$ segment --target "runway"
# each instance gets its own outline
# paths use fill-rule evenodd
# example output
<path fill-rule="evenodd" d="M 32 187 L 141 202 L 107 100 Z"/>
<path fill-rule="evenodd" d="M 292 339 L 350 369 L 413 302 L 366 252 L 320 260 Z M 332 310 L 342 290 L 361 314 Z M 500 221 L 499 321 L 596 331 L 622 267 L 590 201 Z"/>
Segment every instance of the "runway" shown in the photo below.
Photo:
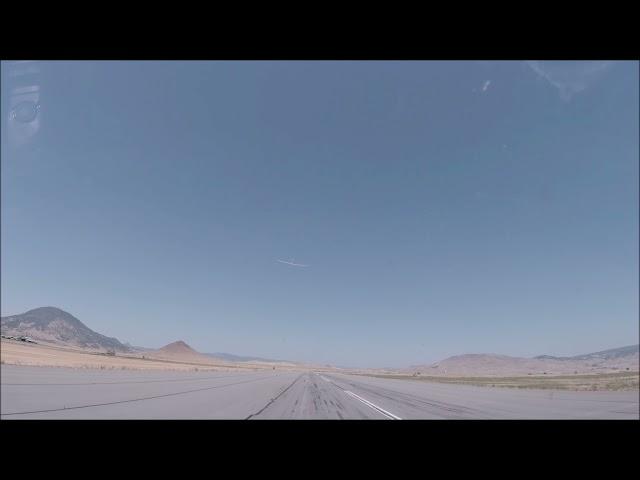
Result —
<path fill-rule="evenodd" d="M 283 371 L 245 372 L 161 372 L 111 371 L 3 365 L 1 369 L 1 419 L 137 419 L 375 419 L 392 421 L 418 419 L 639 419 L 639 392 L 582 392 L 481 387 L 326 373 Z"/>

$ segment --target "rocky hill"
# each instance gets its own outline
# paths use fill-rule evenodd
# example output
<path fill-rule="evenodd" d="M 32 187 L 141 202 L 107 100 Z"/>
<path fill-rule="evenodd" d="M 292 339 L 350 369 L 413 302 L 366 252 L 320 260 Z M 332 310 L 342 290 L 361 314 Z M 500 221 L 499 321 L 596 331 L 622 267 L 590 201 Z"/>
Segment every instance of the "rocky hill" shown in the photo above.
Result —
<path fill-rule="evenodd" d="M 16 315 L 2 317 L 0 321 L 0 328 L 2 335 L 17 336 L 27 336 L 37 341 L 47 342 L 62 345 L 97 350 L 113 350 L 117 352 L 130 352 L 131 348 L 125 345 L 115 338 L 105 336 L 94 331 L 72 315 L 56 307 L 41 307 Z"/>

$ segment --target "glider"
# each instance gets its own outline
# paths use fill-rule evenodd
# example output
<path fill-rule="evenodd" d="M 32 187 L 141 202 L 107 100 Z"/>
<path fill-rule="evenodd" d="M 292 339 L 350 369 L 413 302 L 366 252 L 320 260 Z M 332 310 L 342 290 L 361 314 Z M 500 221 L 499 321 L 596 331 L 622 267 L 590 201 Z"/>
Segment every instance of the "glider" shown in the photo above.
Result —
<path fill-rule="evenodd" d="M 296 263 L 293 260 L 295 259 L 290 259 L 292 260 L 288 261 L 277 259 L 278 262 L 293 266 L 300 267 L 308 267 L 309 265 L 302 264 Z"/>

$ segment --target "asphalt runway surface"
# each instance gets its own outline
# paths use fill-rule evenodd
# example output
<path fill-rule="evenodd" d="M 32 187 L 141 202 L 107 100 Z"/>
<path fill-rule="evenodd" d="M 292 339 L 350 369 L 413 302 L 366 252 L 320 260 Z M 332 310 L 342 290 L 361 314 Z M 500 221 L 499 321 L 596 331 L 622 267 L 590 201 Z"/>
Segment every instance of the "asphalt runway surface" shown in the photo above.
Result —
<path fill-rule="evenodd" d="M 583 392 L 497 388 L 447 384 L 410 380 L 386 379 L 346 374 L 282 371 L 242 372 L 163 372 L 109 371 L 3 365 L 0 370 L 1 403 L 0 419 L 337 419 L 365 419 L 396 420 L 419 419 L 639 419 L 639 392 Z"/>

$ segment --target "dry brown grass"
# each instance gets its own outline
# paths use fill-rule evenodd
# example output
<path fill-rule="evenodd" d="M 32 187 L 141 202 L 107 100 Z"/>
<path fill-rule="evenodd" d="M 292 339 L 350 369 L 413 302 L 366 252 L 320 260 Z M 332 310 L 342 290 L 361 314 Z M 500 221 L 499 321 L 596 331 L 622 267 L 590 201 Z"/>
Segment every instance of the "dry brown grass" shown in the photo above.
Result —
<path fill-rule="evenodd" d="M 80 351 L 76 349 L 69 349 L 61 347 L 37 344 L 27 344 L 3 339 L 0 351 L 0 360 L 3 365 L 51 366 L 55 367 L 88 368 L 103 370 L 107 369 L 134 370 L 156 370 L 193 371 L 194 367 L 193 363 L 156 359 L 144 359 L 139 357 L 118 355 L 114 356 L 104 355 L 97 352 Z M 197 365 L 198 369 L 210 371 L 238 370 L 232 366 L 224 365 Z"/>
<path fill-rule="evenodd" d="M 542 389 L 574 390 L 581 391 L 607 391 L 638 390 L 640 386 L 640 376 L 638 370 L 612 373 L 575 375 L 516 376 L 508 377 L 454 377 L 432 376 L 420 376 L 393 374 L 372 374 L 366 375 L 381 378 L 388 378 L 443 383 L 460 384 L 495 387 Z"/>
<path fill-rule="evenodd" d="M 81 350 L 77 348 L 69 348 L 55 345 L 31 344 L 6 339 L 2 339 L 0 351 L 0 362 L 4 365 L 14 365 L 60 367 L 108 370 L 154 370 L 177 371 L 251 371 L 272 370 L 274 364 L 244 363 L 220 363 L 213 359 L 206 359 L 207 363 L 203 363 L 189 359 L 151 358 L 149 351 L 143 355 L 135 354 L 128 355 L 118 354 L 114 356 L 106 355 L 102 352 Z M 293 367 L 283 364 L 276 364 L 276 369 L 284 371 L 291 371 L 303 369 L 305 367 Z"/>

